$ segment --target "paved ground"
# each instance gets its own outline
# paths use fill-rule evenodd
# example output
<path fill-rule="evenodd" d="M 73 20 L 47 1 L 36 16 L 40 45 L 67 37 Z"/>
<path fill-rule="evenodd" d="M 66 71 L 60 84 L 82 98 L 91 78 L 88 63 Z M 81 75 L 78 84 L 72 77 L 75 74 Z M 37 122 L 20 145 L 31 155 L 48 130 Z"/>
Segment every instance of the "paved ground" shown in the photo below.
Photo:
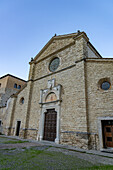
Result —
<path fill-rule="evenodd" d="M 61 163 L 60 168 L 64 164 L 63 161 L 66 160 L 68 161 L 69 159 L 73 162 L 75 159 L 77 160 L 78 158 L 78 164 L 79 165 L 75 165 L 78 166 L 83 163 L 84 166 L 89 167 L 95 165 L 113 165 L 113 153 L 107 153 L 98 151 L 94 151 L 92 150 L 88 151 L 74 147 L 70 146 L 59 145 L 52 142 L 49 142 L 45 141 L 41 142 L 29 140 L 29 143 L 28 140 L 24 140 L 17 138 L 15 140 L 15 137 L 6 137 L 0 136 L 0 151 L 1 155 L 3 153 L 6 155 L 10 155 L 14 156 L 14 154 L 19 154 L 27 149 L 31 149 L 32 148 L 41 152 L 41 154 L 43 150 L 43 154 L 42 154 L 44 159 L 49 162 L 48 158 L 50 157 L 51 160 L 51 154 L 53 159 L 56 164 L 58 162 L 55 160 L 59 159 L 59 156 L 61 156 Z M 65 162 L 65 166 L 67 166 L 66 170 L 67 169 L 69 168 Z M 46 169 L 51 169 L 50 165 L 49 163 L 49 168 Z M 42 160 L 41 156 L 40 154 L 40 158 L 37 158 Z M 45 156 L 46 154 L 50 156 L 46 157 Z M 74 167 L 75 166 L 72 162 L 73 166 L 71 167 Z M 58 157 L 53 157 L 56 155 Z M 110 166 L 110 169 L 113 169 L 113 167 L 111 168 Z M 2 167 L 0 168 L 1 170 L 2 168 Z M 20 143 L 23 142 L 25 143 Z M 77 162 L 75 163 L 77 164 Z M 56 167 L 55 169 L 57 169 Z M 58 169 L 60 169 L 59 167 Z M 69 166 L 69 163 L 68 164 Z M 4 169 L 4 166 L 3 167 Z"/>

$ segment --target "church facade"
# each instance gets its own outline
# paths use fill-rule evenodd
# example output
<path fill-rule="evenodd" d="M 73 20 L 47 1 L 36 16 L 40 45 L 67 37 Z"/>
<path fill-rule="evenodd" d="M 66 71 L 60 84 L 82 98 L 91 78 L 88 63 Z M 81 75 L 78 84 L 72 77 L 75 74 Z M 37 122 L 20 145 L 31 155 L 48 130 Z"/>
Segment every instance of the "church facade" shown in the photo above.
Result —
<path fill-rule="evenodd" d="M 29 79 L 25 87 L 15 94 L 11 96 L 7 103 L 6 113 L 7 117 L 6 125 L 3 132 L 7 135 L 19 136 L 22 138 L 26 138 L 30 139 L 52 141 L 56 143 L 72 145 L 86 149 L 96 149 L 113 148 L 113 59 L 103 58 L 93 46 L 90 42 L 85 32 L 78 31 L 77 33 L 57 36 L 52 37 L 49 41 L 30 63 Z"/>

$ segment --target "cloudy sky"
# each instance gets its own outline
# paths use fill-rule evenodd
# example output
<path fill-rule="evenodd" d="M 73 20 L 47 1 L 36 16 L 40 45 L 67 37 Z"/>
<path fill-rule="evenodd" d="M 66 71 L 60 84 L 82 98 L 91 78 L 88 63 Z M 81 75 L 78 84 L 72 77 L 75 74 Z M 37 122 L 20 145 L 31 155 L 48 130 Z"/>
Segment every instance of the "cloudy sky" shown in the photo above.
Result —
<path fill-rule="evenodd" d="M 58 35 L 62 34 L 66 34 L 75 32 L 78 30 L 86 32 L 91 42 L 103 57 L 113 57 L 113 0 L 0 0 L 0 76 L 2 76 L 9 73 L 24 79 L 28 80 L 29 66 L 30 57 L 34 57 L 55 33 Z"/>

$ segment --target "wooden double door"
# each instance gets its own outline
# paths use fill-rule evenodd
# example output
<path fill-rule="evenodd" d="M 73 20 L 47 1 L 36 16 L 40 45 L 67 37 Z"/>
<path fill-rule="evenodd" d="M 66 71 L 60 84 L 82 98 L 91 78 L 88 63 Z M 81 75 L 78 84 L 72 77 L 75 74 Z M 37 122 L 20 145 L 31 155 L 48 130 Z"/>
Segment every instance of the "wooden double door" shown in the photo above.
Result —
<path fill-rule="evenodd" d="M 44 130 L 44 135 L 43 139 L 46 140 L 51 141 L 55 141 L 56 135 L 56 130 L 57 116 L 57 111 L 56 113 L 55 109 L 48 109 L 46 113 L 45 114 Z"/>
<path fill-rule="evenodd" d="M 113 147 L 113 120 L 108 120 L 104 122 L 104 143 L 105 147 Z"/>

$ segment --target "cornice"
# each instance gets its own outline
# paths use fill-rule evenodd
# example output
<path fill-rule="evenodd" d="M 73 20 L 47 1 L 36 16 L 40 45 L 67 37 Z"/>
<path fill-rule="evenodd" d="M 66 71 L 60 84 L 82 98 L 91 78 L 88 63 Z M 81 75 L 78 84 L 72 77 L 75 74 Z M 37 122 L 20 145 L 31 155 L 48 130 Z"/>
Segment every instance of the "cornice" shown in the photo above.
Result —
<path fill-rule="evenodd" d="M 73 38 L 74 40 L 79 39 L 82 37 L 88 42 L 89 42 L 89 38 L 87 36 L 85 32 L 81 32 L 79 33 L 74 37 Z"/>
<path fill-rule="evenodd" d="M 34 60 L 38 60 L 37 59 L 47 48 L 52 42 L 54 39 L 54 37 L 52 37 L 42 49 L 35 57 Z"/>
<path fill-rule="evenodd" d="M 86 58 L 86 62 L 113 62 L 113 58 Z"/>
<path fill-rule="evenodd" d="M 7 74 L 1 77 L 0 78 L 1 79 L 2 79 L 9 76 L 9 77 L 13 77 L 13 78 L 26 82 L 28 82 L 20 78 L 10 74 Z"/>

